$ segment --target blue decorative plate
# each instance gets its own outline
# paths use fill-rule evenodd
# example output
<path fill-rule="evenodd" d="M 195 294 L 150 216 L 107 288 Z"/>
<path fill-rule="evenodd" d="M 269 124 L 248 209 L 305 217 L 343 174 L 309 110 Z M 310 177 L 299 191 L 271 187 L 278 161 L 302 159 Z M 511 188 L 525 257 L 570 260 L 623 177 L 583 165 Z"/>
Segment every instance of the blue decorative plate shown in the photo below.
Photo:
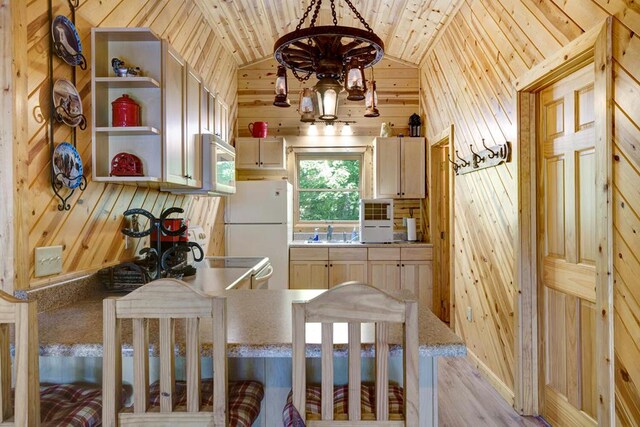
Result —
<path fill-rule="evenodd" d="M 58 145 L 54 151 L 52 160 L 54 173 L 56 180 L 60 181 L 62 185 L 71 189 L 77 188 L 82 183 L 83 167 L 82 160 L 78 152 L 73 145 L 67 142 L 63 142 Z"/>
<path fill-rule="evenodd" d="M 76 88 L 69 80 L 63 79 L 57 79 L 53 88 L 53 96 L 54 106 L 57 108 L 61 106 L 64 107 L 60 111 L 56 110 L 60 115 L 63 122 L 72 127 L 78 126 L 82 120 L 83 108 L 79 93 Z"/>
<path fill-rule="evenodd" d="M 81 64 L 83 62 L 82 49 L 82 45 L 78 34 L 73 23 L 66 17 L 62 15 L 58 15 L 53 19 L 51 31 L 54 43 L 54 51 L 68 64 L 74 66 Z"/>

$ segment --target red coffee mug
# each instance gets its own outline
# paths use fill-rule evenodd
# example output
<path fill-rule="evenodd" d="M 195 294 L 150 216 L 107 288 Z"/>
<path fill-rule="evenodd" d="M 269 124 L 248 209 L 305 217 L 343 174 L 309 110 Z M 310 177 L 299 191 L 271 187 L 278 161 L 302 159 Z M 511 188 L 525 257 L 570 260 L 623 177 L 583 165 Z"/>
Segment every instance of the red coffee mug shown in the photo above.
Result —
<path fill-rule="evenodd" d="M 248 128 L 254 138 L 266 138 L 267 136 L 267 127 L 268 123 L 266 122 L 253 122 L 248 125 Z"/>

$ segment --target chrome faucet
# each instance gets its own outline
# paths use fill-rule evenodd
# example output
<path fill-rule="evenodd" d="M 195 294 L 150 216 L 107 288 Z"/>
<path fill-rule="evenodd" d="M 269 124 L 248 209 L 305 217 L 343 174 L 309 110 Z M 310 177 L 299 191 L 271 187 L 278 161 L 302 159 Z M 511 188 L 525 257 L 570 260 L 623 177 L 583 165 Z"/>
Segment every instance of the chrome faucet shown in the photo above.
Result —
<path fill-rule="evenodd" d="M 329 224 L 328 226 L 327 224 L 326 239 L 327 241 L 331 241 L 333 236 L 333 228 L 331 224 Z"/>

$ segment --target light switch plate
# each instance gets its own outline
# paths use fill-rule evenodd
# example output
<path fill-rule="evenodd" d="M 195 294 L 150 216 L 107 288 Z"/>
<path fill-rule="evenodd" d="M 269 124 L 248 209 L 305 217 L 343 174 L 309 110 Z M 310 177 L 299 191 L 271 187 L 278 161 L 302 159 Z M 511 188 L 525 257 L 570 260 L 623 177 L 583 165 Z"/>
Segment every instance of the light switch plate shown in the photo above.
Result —
<path fill-rule="evenodd" d="M 473 318 L 472 315 L 472 307 L 468 306 L 466 309 L 466 317 L 469 322 L 471 322 Z"/>
<path fill-rule="evenodd" d="M 39 247 L 35 248 L 35 277 L 40 277 L 60 273 L 62 272 L 62 256 L 63 246 L 50 246 L 48 247 Z"/>

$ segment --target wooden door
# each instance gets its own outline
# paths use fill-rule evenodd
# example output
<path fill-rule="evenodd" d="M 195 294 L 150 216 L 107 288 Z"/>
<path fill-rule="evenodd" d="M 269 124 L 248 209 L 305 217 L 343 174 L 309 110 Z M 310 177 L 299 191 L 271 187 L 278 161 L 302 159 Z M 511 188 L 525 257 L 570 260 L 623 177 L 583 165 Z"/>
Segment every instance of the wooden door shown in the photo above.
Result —
<path fill-rule="evenodd" d="M 434 303 L 434 311 L 444 322 L 450 322 L 451 286 L 451 265 L 450 261 L 451 245 L 451 236 L 450 223 L 452 206 L 450 196 L 450 164 L 447 158 L 451 144 L 447 144 L 449 137 L 444 144 L 431 146 L 430 155 L 430 176 L 431 226 L 433 249 L 433 269 Z"/>
<path fill-rule="evenodd" d="M 235 142 L 236 154 L 236 165 L 238 169 L 258 169 L 260 160 L 259 139 L 251 138 L 237 138 Z"/>
<path fill-rule="evenodd" d="M 188 185 L 194 187 L 202 187 L 202 164 L 201 121 L 201 113 L 202 79 L 189 65 L 187 69 L 186 92 L 186 123 L 185 130 L 184 149 L 186 161 L 186 175 Z"/>
<path fill-rule="evenodd" d="M 377 138 L 375 146 L 375 194 L 376 198 L 398 198 L 400 195 L 400 143 L 398 138 Z"/>
<path fill-rule="evenodd" d="M 178 184 L 186 184 L 186 161 L 183 148 L 183 141 L 185 134 L 185 115 L 186 75 L 186 63 L 182 57 L 169 46 L 167 42 L 163 40 L 163 47 L 165 51 L 163 67 L 164 85 L 163 101 L 164 105 L 164 178 L 167 182 Z"/>
<path fill-rule="evenodd" d="M 543 415 L 552 425 L 575 426 L 596 425 L 595 298 L 596 220 L 595 215 L 595 155 L 593 63 L 540 92 L 539 101 L 539 138 L 538 149 L 540 162 L 538 166 L 539 216 L 538 241 L 542 288 L 539 294 L 541 327 L 543 389 Z"/>
<path fill-rule="evenodd" d="M 289 277 L 289 289 L 328 289 L 328 261 L 290 261 L 289 266 L 290 270 Z"/>
<path fill-rule="evenodd" d="M 401 141 L 401 163 L 400 170 L 401 176 L 400 180 L 401 184 L 401 198 L 420 199 L 425 197 L 426 170 L 425 166 L 426 162 L 426 149 L 425 138 L 399 138 Z"/>
<path fill-rule="evenodd" d="M 270 169 L 285 169 L 284 139 L 280 137 L 276 138 L 268 138 L 260 140 L 260 167 Z"/>
<path fill-rule="evenodd" d="M 432 261 L 403 261 L 401 264 L 401 289 L 405 289 L 411 291 L 418 299 L 420 307 L 426 307 L 433 311 L 433 296 L 432 273 Z"/>
<path fill-rule="evenodd" d="M 367 281 L 367 261 L 330 261 L 329 268 L 329 288 L 331 288 L 342 283 L 349 281 L 358 281 L 364 283 Z"/>
<path fill-rule="evenodd" d="M 368 261 L 368 280 L 366 283 L 377 288 L 385 290 L 400 290 L 400 261 L 383 261 Z"/>

